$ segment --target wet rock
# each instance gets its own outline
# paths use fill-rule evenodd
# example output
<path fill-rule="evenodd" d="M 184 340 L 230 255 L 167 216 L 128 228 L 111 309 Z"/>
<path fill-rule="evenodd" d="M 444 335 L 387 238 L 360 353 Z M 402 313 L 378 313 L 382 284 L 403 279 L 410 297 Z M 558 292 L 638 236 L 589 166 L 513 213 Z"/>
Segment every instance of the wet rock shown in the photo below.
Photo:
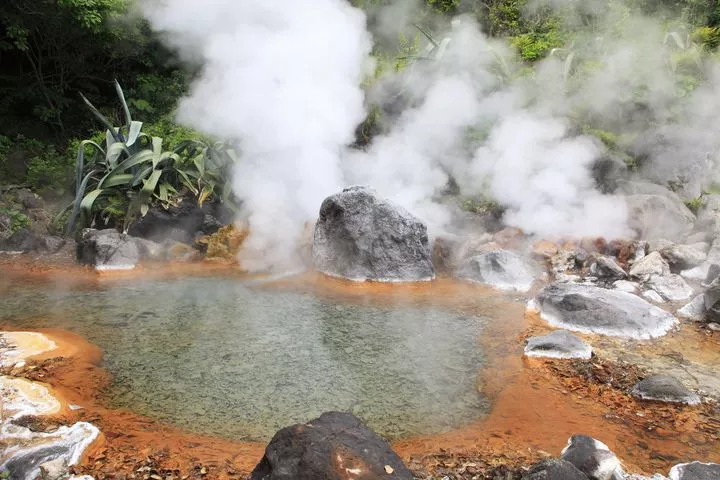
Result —
<path fill-rule="evenodd" d="M 658 275 L 652 275 L 648 281 L 647 285 L 662 296 L 666 300 L 673 302 L 683 301 L 689 298 L 693 295 L 693 290 L 680 275 L 671 274 L 662 276 Z"/>
<path fill-rule="evenodd" d="M 454 274 L 457 269 L 470 257 L 491 251 L 500 248 L 497 244 L 492 241 L 492 235 L 483 232 L 483 234 L 466 237 L 450 234 L 444 234 L 436 238 L 433 245 L 432 260 L 434 266 L 436 270 L 448 274 Z"/>
<path fill-rule="evenodd" d="M 313 260 L 317 270 L 328 275 L 359 281 L 367 280 L 380 281 L 422 281 L 434 278 L 434 270 L 431 259 L 426 226 L 417 218 L 401 207 L 379 197 L 374 190 L 363 187 L 351 187 L 325 199 L 321 207 L 319 219 L 316 223 L 313 240 Z"/>
<path fill-rule="evenodd" d="M 658 293 L 653 290 L 647 290 L 642 293 L 642 297 L 651 302 L 659 304 L 665 303 L 665 301 Z"/>
<path fill-rule="evenodd" d="M 24 228 L 15 232 L 11 236 L 0 242 L 0 251 L 20 252 L 27 253 L 50 254 L 58 252 L 65 244 L 65 240 L 60 237 L 39 234 Z"/>
<path fill-rule="evenodd" d="M 528 338 L 524 352 L 527 357 L 538 357 L 568 359 L 574 358 L 585 359 L 591 358 L 592 354 L 592 348 L 588 344 L 578 337 L 565 330 L 558 330 L 544 336 Z"/>
<path fill-rule="evenodd" d="M 699 265 L 704 262 L 707 257 L 707 253 L 709 245 L 705 243 L 690 245 L 677 244 L 664 248 L 659 252 L 668 263 L 673 270 L 684 270 L 692 268 Z"/>
<path fill-rule="evenodd" d="M 626 197 L 630 217 L 629 226 L 638 233 L 639 238 L 647 239 L 666 238 L 677 241 L 686 237 L 693 229 L 695 217 L 679 198 L 663 195 L 645 195 L 639 194 Z"/>
<path fill-rule="evenodd" d="M 677 310 L 676 314 L 678 317 L 698 322 L 704 319 L 706 311 L 704 296 L 703 294 L 695 296 L 695 298 L 683 307 Z"/>
<path fill-rule="evenodd" d="M 613 283 L 613 288 L 617 290 L 626 292 L 631 293 L 635 293 L 639 287 L 637 283 L 624 280 L 618 280 Z"/>
<path fill-rule="evenodd" d="M 131 226 L 128 233 L 133 236 L 150 240 L 159 243 L 169 240 L 188 244 L 192 244 L 198 236 L 212 234 L 225 224 L 232 222 L 232 218 L 228 216 L 228 212 L 224 212 L 221 204 L 206 203 L 201 207 L 193 198 L 184 198 L 179 204 L 173 205 L 166 209 L 160 206 L 153 207 L 141 218 Z"/>
<path fill-rule="evenodd" d="M 388 442 L 371 431 L 356 417 L 348 413 L 329 412 L 308 423 L 287 427 L 277 432 L 266 448 L 265 455 L 250 475 L 250 480 L 332 480 L 340 478 L 375 479 L 413 479 L 412 473 L 407 469 L 400 458 L 391 448 Z"/>
<path fill-rule="evenodd" d="M 720 464 L 710 463 L 703 463 L 695 461 L 695 462 L 680 464 L 673 466 L 669 474 L 670 480 L 715 480 L 720 479 Z"/>
<path fill-rule="evenodd" d="M 535 302 L 543 319 L 556 326 L 576 331 L 639 339 L 647 339 L 664 335 L 677 323 L 677 319 L 669 313 L 632 294 L 615 290 L 610 290 L 588 285 L 554 283 L 545 287 L 539 292 Z"/>
<path fill-rule="evenodd" d="M 588 480 L 588 477 L 571 463 L 567 461 L 559 459 L 547 459 L 533 466 L 522 480 Z"/>
<path fill-rule="evenodd" d="M 670 274 L 670 269 L 669 265 L 662 257 L 657 251 L 652 252 L 636 262 L 629 271 L 631 277 L 643 279 L 648 277 L 651 275 L 665 275 Z"/>
<path fill-rule="evenodd" d="M 534 281 L 534 276 L 530 268 L 521 256 L 506 250 L 496 250 L 469 258 L 458 271 L 458 277 L 480 283 L 486 284 L 502 290 L 512 290 L 526 292 L 530 289 Z"/>
<path fill-rule="evenodd" d="M 646 378 L 639 382 L 633 387 L 632 394 L 640 399 L 682 404 L 695 405 L 700 403 L 700 399 L 698 395 L 686 389 L 676 378 L 665 375 L 655 375 Z"/>
<path fill-rule="evenodd" d="M 82 263 L 92 265 L 99 269 L 115 269 L 132 268 L 140 261 L 147 258 L 154 259 L 162 256 L 163 247 L 150 241 L 133 237 L 129 235 L 123 234 L 111 229 L 105 230 L 83 229 L 77 245 L 77 258 Z"/>
<path fill-rule="evenodd" d="M 586 475 L 592 480 L 612 480 L 616 474 L 620 474 L 621 470 L 619 460 L 604 443 L 584 435 L 574 435 L 568 441 L 568 445 L 562 452 L 561 459 L 572 463 L 575 467 Z"/>
<path fill-rule="evenodd" d="M 613 258 L 605 256 L 598 256 L 592 266 L 590 270 L 592 274 L 602 278 L 614 279 L 627 277 L 626 273 L 623 269 Z"/>

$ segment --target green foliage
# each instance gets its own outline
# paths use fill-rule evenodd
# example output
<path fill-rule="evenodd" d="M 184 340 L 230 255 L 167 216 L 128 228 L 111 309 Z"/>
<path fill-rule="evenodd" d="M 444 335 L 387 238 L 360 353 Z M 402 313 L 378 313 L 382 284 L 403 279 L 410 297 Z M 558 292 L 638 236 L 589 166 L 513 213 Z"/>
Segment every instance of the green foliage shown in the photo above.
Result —
<path fill-rule="evenodd" d="M 688 208 L 690 210 L 695 214 L 697 214 L 702 207 L 704 203 L 703 197 L 701 196 L 700 196 L 693 199 L 684 201 L 685 204 Z"/>
<path fill-rule="evenodd" d="M 498 218 L 502 215 L 504 211 L 501 205 L 495 200 L 483 197 L 464 198 L 461 202 L 460 207 L 465 211 L 477 214 L 491 214 Z"/>
<path fill-rule="evenodd" d="M 561 47 L 565 42 L 556 30 L 552 30 L 545 33 L 527 33 L 516 36 L 512 40 L 512 45 L 517 48 L 522 59 L 529 61 L 534 61 L 545 57 L 552 49 Z"/>
<path fill-rule="evenodd" d="M 701 46 L 704 51 L 715 51 L 720 45 L 720 27 L 714 26 L 703 26 L 695 29 L 692 34 L 692 40 Z"/>
<path fill-rule="evenodd" d="M 0 214 L 3 214 L 9 216 L 11 220 L 11 227 L 10 229 L 11 233 L 15 233 L 17 231 L 30 225 L 30 221 L 29 217 L 20 211 L 10 208 L 0 208 Z"/>
<path fill-rule="evenodd" d="M 114 225 L 124 215 L 122 230 L 126 231 L 134 220 L 146 214 L 152 204 L 157 203 L 165 207 L 175 204 L 181 198 L 191 193 L 200 204 L 212 197 L 231 203 L 230 170 L 237 160 L 237 154 L 225 143 L 210 144 L 199 139 L 179 139 L 178 132 L 189 132 L 175 125 L 171 141 L 176 143 L 171 149 L 162 137 L 149 135 L 142 131 L 143 123 L 132 120 L 128 105 L 120 86 L 116 83 L 117 94 L 125 114 L 126 123 L 122 127 L 116 127 L 83 96 L 84 101 L 99 121 L 106 126 L 104 141 L 88 140 L 80 142 L 77 153 L 76 170 L 76 193 L 68 223 L 68 232 L 72 232 L 76 226 L 78 218 L 82 218 L 82 224 L 89 226 L 95 223 Z M 165 125 L 154 128 L 169 128 Z"/>
<path fill-rule="evenodd" d="M 457 12 L 458 7 L 461 3 L 460 0 L 427 0 L 427 4 L 435 11 L 440 13 L 449 14 L 453 14 Z"/>

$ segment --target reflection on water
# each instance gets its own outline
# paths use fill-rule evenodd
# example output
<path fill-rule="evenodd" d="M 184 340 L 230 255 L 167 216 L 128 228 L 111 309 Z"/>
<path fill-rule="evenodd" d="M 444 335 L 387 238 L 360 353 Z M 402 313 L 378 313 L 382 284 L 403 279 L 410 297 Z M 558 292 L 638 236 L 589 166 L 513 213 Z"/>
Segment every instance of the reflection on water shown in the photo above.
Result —
<path fill-rule="evenodd" d="M 378 432 L 392 438 L 450 430 L 485 413 L 488 404 L 477 391 L 477 378 L 482 359 L 478 341 L 484 319 L 420 305 L 399 298 L 392 302 L 375 303 L 371 295 L 354 302 L 336 303 L 312 294 L 271 290 L 236 279 L 218 278 L 187 278 L 176 280 L 140 281 L 136 279 L 99 289 L 69 289 L 0 280 L 0 320 L 24 328 L 57 327 L 80 333 L 105 351 L 105 366 L 115 378 L 107 399 L 111 406 L 126 407 L 192 431 L 265 441 L 280 427 L 313 418 L 327 410 L 352 411 Z"/>

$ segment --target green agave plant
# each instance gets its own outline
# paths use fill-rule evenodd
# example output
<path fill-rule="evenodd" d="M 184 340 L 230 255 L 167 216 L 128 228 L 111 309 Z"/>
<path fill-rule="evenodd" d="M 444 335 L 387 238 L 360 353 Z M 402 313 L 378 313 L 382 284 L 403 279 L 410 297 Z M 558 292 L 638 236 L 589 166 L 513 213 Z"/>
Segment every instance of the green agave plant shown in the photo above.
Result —
<path fill-rule="evenodd" d="M 132 120 L 122 89 L 116 80 L 115 87 L 122 106 L 126 122 L 122 127 L 116 127 L 81 94 L 83 100 L 94 115 L 106 128 L 105 139 L 102 145 L 90 140 L 84 140 L 79 145 L 76 163 L 76 192 L 67 226 L 68 234 L 74 230 L 80 217 L 84 224 L 90 224 L 97 210 L 97 200 L 102 197 L 126 197 L 129 202 L 122 225 L 125 233 L 134 220 L 146 214 L 153 202 L 159 202 L 167 207 L 182 193 L 191 192 L 201 204 L 214 194 L 233 207 L 229 180 L 231 167 L 238 161 L 237 153 L 225 142 L 219 142 L 211 145 L 198 140 L 189 140 L 182 142 L 172 150 L 164 150 L 162 138 L 142 134 L 142 122 Z"/>

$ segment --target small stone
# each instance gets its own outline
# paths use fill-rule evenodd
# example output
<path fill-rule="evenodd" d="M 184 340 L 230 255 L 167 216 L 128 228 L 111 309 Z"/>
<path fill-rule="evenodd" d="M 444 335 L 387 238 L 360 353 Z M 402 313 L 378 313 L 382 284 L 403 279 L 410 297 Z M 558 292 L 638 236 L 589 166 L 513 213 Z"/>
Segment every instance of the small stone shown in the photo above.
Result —
<path fill-rule="evenodd" d="M 598 256 L 595 262 L 591 267 L 591 273 L 592 273 L 604 278 L 624 278 L 628 275 L 622 268 L 613 258 L 605 256 Z"/>
<path fill-rule="evenodd" d="M 497 250 L 475 256 L 465 262 L 458 272 L 458 277 L 487 285 L 503 290 L 512 290 L 522 292 L 526 292 L 531 288 L 535 278 L 529 265 L 518 254 L 505 250 Z"/>
<path fill-rule="evenodd" d="M 583 359 L 589 359 L 592 355 L 592 348 L 588 344 L 578 337 L 565 330 L 557 330 L 547 335 L 538 337 L 532 337 L 527 340 L 527 344 L 524 351 L 525 355 L 529 357 L 540 357 L 566 359 L 576 358 Z"/>
<path fill-rule="evenodd" d="M 709 329 L 713 331 L 720 331 L 720 324 L 713 322 L 711 322 L 706 325 L 708 329 Z"/>
<path fill-rule="evenodd" d="M 649 287 L 650 287 L 658 293 L 665 299 L 672 302 L 682 301 L 688 299 L 693 295 L 693 291 L 681 276 L 674 274 L 661 276 L 657 275 L 652 275 L 647 283 Z"/>
<path fill-rule="evenodd" d="M 523 477 L 523 480 L 587 480 L 587 476 L 579 470 L 571 463 L 567 461 L 559 459 L 547 459 L 531 467 L 527 475 Z"/>
<path fill-rule="evenodd" d="M 665 303 L 665 301 L 658 293 L 653 290 L 647 290 L 642 293 L 642 296 L 649 301 L 659 304 Z"/>
<path fill-rule="evenodd" d="M 592 480 L 612 480 L 614 475 L 621 473 L 620 462 L 614 453 L 603 443 L 590 437 L 583 435 L 574 435 L 568 441 L 568 446 L 561 452 L 561 459 L 568 461 Z"/>
<path fill-rule="evenodd" d="M 389 465 L 385 465 L 384 469 L 387 474 L 392 474 L 394 472 L 394 468 Z"/>
<path fill-rule="evenodd" d="M 720 464 L 710 463 L 703 463 L 696 461 L 695 462 L 680 464 L 673 466 L 669 474 L 671 480 L 716 480 L 720 479 Z"/>
<path fill-rule="evenodd" d="M 705 316 L 706 312 L 704 297 L 705 296 L 701 294 L 696 296 L 693 300 L 677 311 L 676 314 L 679 317 L 698 322 L 703 320 Z"/>
<path fill-rule="evenodd" d="M 60 480 L 64 478 L 68 475 L 68 466 L 65 458 L 60 457 L 51 461 L 45 462 L 40 465 L 39 466 L 41 473 L 41 478 L 44 480 Z"/>
<path fill-rule="evenodd" d="M 644 278 L 653 275 L 666 275 L 670 273 L 670 268 L 668 264 L 656 250 L 647 255 L 635 263 L 631 268 L 629 273 L 631 277 L 640 278 Z"/>
<path fill-rule="evenodd" d="M 613 283 L 613 288 L 617 290 L 624 291 L 630 293 L 635 293 L 638 288 L 638 283 L 632 282 L 625 280 L 619 280 Z"/>
<path fill-rule="evenodd" d="M 678 403 L 692 405 L 696 405 L 700 403 L 700 399 L 698 395 L 686 389 L 676 378 L 665 375 L 654 375 L 644 379 L 636 384 L 632 390 L 632 394 L 640 399 L 673 403 Z"/>

